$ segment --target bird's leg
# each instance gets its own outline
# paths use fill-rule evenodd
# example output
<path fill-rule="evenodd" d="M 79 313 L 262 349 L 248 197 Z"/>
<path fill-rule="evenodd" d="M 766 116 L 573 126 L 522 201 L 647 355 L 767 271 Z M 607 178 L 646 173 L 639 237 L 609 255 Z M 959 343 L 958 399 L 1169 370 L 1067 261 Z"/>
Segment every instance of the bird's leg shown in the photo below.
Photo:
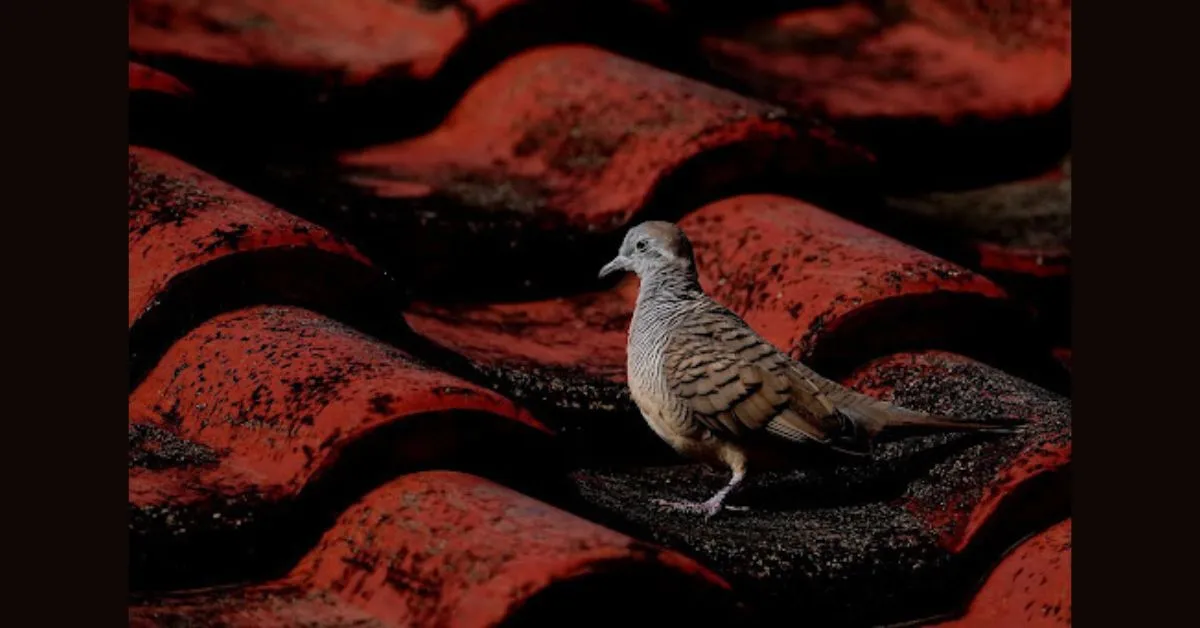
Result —
<path fill-rule="evenodd" d="M 746 507 L 724 506 L 724 500 L 741 485 L 746 475 L 745 469 L 735 469 L 729 482 L 708 500 L 701 502 L 678 501 L 657 499 L 653 502 L 672 510 L 701 514 L 707 518 L 715 515 L 723 509 L 739 511 L 747 511 Z"/>

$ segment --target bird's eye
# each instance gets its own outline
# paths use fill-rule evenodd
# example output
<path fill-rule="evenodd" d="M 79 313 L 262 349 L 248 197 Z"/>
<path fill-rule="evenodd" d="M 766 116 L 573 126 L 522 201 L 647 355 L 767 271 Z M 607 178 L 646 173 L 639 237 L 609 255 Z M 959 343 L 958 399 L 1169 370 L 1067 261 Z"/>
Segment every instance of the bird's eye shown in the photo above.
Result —
<path fill-rule="evenodd" d="M 643 240 L 636 243 L 635 247 L 637 251 L 644 251 L 647 245 L 646 241 Z"/>

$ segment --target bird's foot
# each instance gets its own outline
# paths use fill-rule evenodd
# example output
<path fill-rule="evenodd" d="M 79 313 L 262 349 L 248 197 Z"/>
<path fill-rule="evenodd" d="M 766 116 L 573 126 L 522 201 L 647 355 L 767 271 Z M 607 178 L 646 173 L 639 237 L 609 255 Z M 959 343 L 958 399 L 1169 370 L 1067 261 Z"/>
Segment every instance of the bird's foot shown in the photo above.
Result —
<path fill-rule="evenodd" d="M 660 499 L 653 499 L 653 503 L 669 511 L 683 512 L 703 515 L 706 519 L 714 516 L 723 510 L 739 512 L 745 512 L 749 510 L 747 507 L 726 505 L 719 501 L 714 500 L 710 500 L 703 502 L 696 502 Z"/>

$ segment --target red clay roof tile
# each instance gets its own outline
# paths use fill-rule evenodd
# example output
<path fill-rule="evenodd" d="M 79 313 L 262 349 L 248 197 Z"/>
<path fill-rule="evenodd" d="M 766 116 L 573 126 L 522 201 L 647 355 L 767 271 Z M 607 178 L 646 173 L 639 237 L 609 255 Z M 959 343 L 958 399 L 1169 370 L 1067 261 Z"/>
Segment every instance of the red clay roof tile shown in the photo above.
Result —
<path fill-rule="evenodd" d="M 130 51 L 139 62 L 168 68 L 216 102 L 233 106 L 225 115 L 265 115 L 258 125 L 286 119 L 288 127 L 299 121 L 288 117 L 289 109 L 309 107 L 351 117 L 351 124 L 340 127 L 339 134 L 356 132 L 353 122 L 371 111 L 372 126 L 389 125 L 409 128 L 425 126 L 445 113 L 440 110 L 486 69 L 507 56 L 547 41 L 602 41 L 611 45 L 618 42 L 633 50 L 653 50 L 667 60 L 679 56 L 673 49 L 690 48 L 685 38 L 666 28 L 670 13 L 660 0 L 588 0 L 566 4 L 552 0 L 464 0 L 458 1 L 392 0 L 350 0 L 334 3 L 306 0 L 219 0 L 204 2 L 164 2 L 160 0 L 133 0 L 128 17 Z M 395 120 L 400 111 L 415 120 Z M 241 130 L 253 131 L 254 123 Z"/>
<path fill-rule="evenodd" d="M 349 259 L 364 265 L 370 263 L 343 240 L 324 229 L 280 210 L 168 155 L 151 149 L 129 147 L 129 253 L 130 277 L 128 320 L 130 327 L 160 303 L 170 283 L 186 273 L 230 255 L 274 249 L 284 251 L 309 249 Z"/>
<path fill-rule="evenodd" d="M 1071 172 L 1069 160 L 1038 177 L 971 190 L 931 193 L 917 197 L 891 198 L 888 203 L 891 210 L 905 213 L 907 221 L 937 223 L 941 231 L 958 231 L 960 239 L 975 249 L 974 265 L 989 273 L 1026 275 L 1035 278 L 1048 278 L 1068 275 L 1070 271 L 1071 217 Z"/>
<path fill-rule="evenodd" d="M 1000 563 L 985 582 L 964 616 L 958 619 L 936 625 L 943 628 L 980 628 L 990 626 L 1071 626 L 1071 520 L 1069 519 L 1025 541 Z"/>
<path fill-rule="evenodd" d="M 693 239 L 703 286 L 708 292 L 742 317 L 765 337 L 797 358 L 820 361 L 815 352 L 848 324 L 855 342 L 867 342 L 872 319 L 886 322 L 887 330 L 875 332 L 877 344 L 948 342 L 953 335 L 976 337 L 977 326 L 988 326 L 996 336 L 1002 333 L 996 311 L 1004 308 L 1005 292 L 983 277 L 804 202 L 786 197 L 758 195 L 725 199 L 690 214 L 679 224 Z M 825 348 L 823 352 L 842 354 L 842 362 L 863 357 L 846 355 L 847 346 Z M 955 328 L 955 321 L 964 322 L 970 329 Z M 878 356 L 881 346 L 869 348 Z"/>
<path fill-rule="evenodd" d="M 602 619 L 688 619 L 708 621 L 732 612 L 726 582 L 692 560 L 604 528 L 479 477 L 436 470 L 405 475 L 368 494 L 338 517 L 315 546 L 288 574 L 269 583 L 137 598 L 130 608 L 131 625 L 166 626 L 182 620 L 196 626 L 243 625 L 358 625 L 401 626 L 442 625 L 452 626 L 541 625 L 604 625 Z"/>
<path fill-rule="evenodd" d="M 438 129 L 429 135 L 344 156 L 341 162 L 348 168 L 369 171 L 354 180 L 382 197 L 406 198 L 444 191 L 466 205 L 485 210 L 529 214 L 532 225 L 606 231 L 622 225 L 648 204 L 660 185 L 689 160 L 702 154 L 717 162 L 676 185 L 688 187 L 688 196 L 706 196 L 730 179 L 745 179 L 767 168 L 812 176 L 842 164 L 859 164 L 866 156 L 818 129 L 807 130 L 781 120 L 784 110 L 591 47 L 556 46 L 536 49 L 507 60 L 476 83 Z M 483 190 L 487 181 L 540 181 L 541 188 L 531 197 L 505 196 Z M 471 175 L 480 178 L 473 194 L 463 179 Z"/>
<path fill-rule="evenodd" d="M 993 541 L 977 538 L 986 534 L 1009 535 L 1069 510 L 1069 474 L 1072 446 L 1069 400 L 1032 384 L 962 356 L 941 352 L 919 352 L 894 355 L 866 364 L 847 380 L 854 388 L 908 407 L 963 417 L 1014 417 L 1031 421 L 1031 426 L 1019 435 L 986 441 L 924 470 L 919 481 L 909 486 L 902 499 L 905 506 L 941 533 L 941 543 L 955 552 L 965 552 L 973 544 Z"/>
<path fill-rule="evenodd" d="M 321 227 L 280 210 L 173 157 L 149 148 L 129 147 L 128 320 L 135 383 L 174 339 L 207 317 L 248 303 L 291 303 L 338 314 L 342 318 L 360 322 L 394 313 L 389 279 L 344 240 Z"/>
<path fill-rule="evenodd" d="M 766 622 L 774 610 L 816 621 L 864 624 L 920 620 L 966 607 L 972 586 L 1016 540 L 1042 532 L 1002 561 L 959 624 L 1069 622 L 1068 560 L 1069 517 L 1070 401 L 1051 391 L 1068 388 L 1070 358 L 1061 303 L 1070 274 L 1070 166 L 1032 177 L 1058 159 L 1070 82 L 1069 3 L 1045 0 L 1017 8 L 956 0 L 919 0 L 784 10 L 776 2 L 727 7 L 708 3 L 495 1 L 314 3 L 255 0 L 179 3 L 137 0 L 130 7 L 132 137 L 201 165 L 253 195 L 160 151 L 130 146 L 129 320 L 132 373 L 129 426 L 131 625 L 612 625 L 645 604 L 658 623 L 678 622 L 681 608 L 702 624 L 728 619 L 727 585 Z M 756 475 L 739 499 L 754 509 L 705 523 L 650 507 L 652 496 L 704 497 L 726 480 L 671 455 L 640 421 L 624 387 L 624 343 L 637 280 L 607 286 L 593 277 L 628 224 L 646 218 L 679 219 L 696 244 L 704 286 L 771 340 L 832 378 L 911 407 L 967 416 L 1019 416 L 1033 421 L 1028 431 L 1009 437 L 938 436 L 880 445 L 877 459 L 860 465 L 814 450 L 800 469 Z M 837 132 L 801 114 L 797 106 L 825 110 Z"/>
<path fill-rule="evenodd" d="M 843 372 L 867 359 L 911 347 L 952 348 L 997 359 L 1018 370 L 1040 375 L 1054 367 L 1047 350 L 1023 341 L 1031 322 L 995 284 L 976 274 L 798 200 L 779 196 L 753 195 L 722 200 L 687 215 L 680 223 L 694 243 L 704 289 L 743 317 L 769 341 L 830 373 Z M 468 357 L 482 378 L 568 431 L 589 450 L 601 451 L 620 441 L 625 454 L 643 451 L 631 443 L 656 440 L 631 410 L 624 383 L 626 330 L 636 294 L 636 280 L 627 280 L 613 290 L 542 301 L 471 306 L 418 306 L 405 314 L 411 327 L 434 342 Z M 646 454 L 660 449 L 647 443 Z"/>
<path fill-rule="evenodd" d="M 173 626 L 188 626 L 192 628 L 246 628 L 264 626 L 304 626 L 310 628 L 391 628 L 387 624 L 360 608 L 341 600 L 334 593 L 304 589 L 289 585 L 269 584 L 217 587 L 177 592 L 149 594 L 135 594 L 128 607 L 129 628 L 155 628 Z"/>
<path fill-rule="evenodd" d="M 953 354 L 936 352 L 895 356 L 867 365 L 846 382 L 852 386 L 915 408 L 966 416 L 1027 417 L 1034 425 L 1026 434 L 1003 437 L 944 435 L 881 444 L 872 463 L 858 464 L 814 448 L 795 471 L 760 472 L 733 501 L 752 510 L 714 519 L 701 526 L 685 514 L 663 513 L 649 502 L 653 498 L 704 499 L 728 480 L 695 464 L 646 467 L 593 467 L 572 474 L 595 520 L 690 554 L 725 577 L 764 618 L 792 617 L 801 612 L 837 624 L 882 625 L 951 613 L 966 602 L 973 575 L 981 575 L 1007 546 L 1069 514 L 1070 401 L 1007 374 Z"/>
<path fill-rule="evenodd" d="M 440 7 L 418 2 L 390 2 L 383 0 L 351 0 L 335 3 L 307 0 L 224 0 L 186 3 L 137 0 L 129 5 L 129 39 L 131 51 L 150 57 L 186 57 L 215 64 L 259 69 L 284 69 L 316 75 L 328 74 L 339 75 L 348 83 L 359 83 L 390 69 L 403 68 L 418 76 L 429 76 L 439 67 L 447 53 L 458 43 L 466 29 L 462 17 L 451 3 L 441 3 Z"/>
<path fill-rule="evenodd" d="M 262 306 L 216 316 L 177 340 L 130 397 L 130 506 L 136 512 L 135 544 L 147 563 L 134 576 L 160 568 L 176 572 L 188 569 L 178 553 L 149 551 L 159 542 L 188 541 L 185 533 L 237 532 L 242 525 L 236 512 L 243 497 L 254 500 L 252 516 L 261 517 L 273 510 L 315 508 L 318 516 L 333 503 L 344 503 L 373 482 L 413 468 L 453 464 L 515 482 L 533 466 L 544 472 L 553 459 L 544 453 L 546 429 L 512 402 L 492 392 L 423 365 L 397 349 L 312 312 L 296 308 Z M 216 561 L 223 552 L 208 546 L 197 559 Z M 197 566 L 189 576 L 204 577 Z"/>
<path fill-rule="evenodd" d="M 166 73 L 138 63 L 130 62 L 128 66 L 128 90 L 133 91 L 149 91 L 177 97 L 189 96 L 193 92 L 190 88 L 174 77 Z"/>
<path fill-rule="evenodd" d="M 379 263 L 400 268 L 421 264 L 423 272 L 412 280 L 442 294 L 448 284 L 458 292 L 488 288 L 496 296 L 525 288 L 561 290 L 563 268 L 547 260 L 576 258 L 611 242 L 590 234 L 609 234 L 644 212 L 676 215 L 726 192 L 772 177 L 808 182 L 812 188 L 864 171 L 871 159 L 859 149 L 838 140 L 824 127 L 784 119 L 781 109 L 588 46 L 552 46 L 531 50 L 503 62 L 472 86 L 441 126 L 427 135 L 341 154 L 339 181 L 352 187 L 313 215 L 357 239 Z M 504 260 L 503 264 L 463 267 L 465 257 L 453 253 L 463 248 L 475 251 L 476 259 Z"/>
<path fill-rule="evenodd" d="M 704 45 L 714 63 L 747 84 L 763 98 L 819 109 L 835 118 L 894 117 L 935 117 L 949 122 L 968 116 L 996 119 L 1048 111 L 1063 98 L 1071 79 L 1070 28 L 1070 1 L 1048 0 L 1017 5 L 943 0 L 909 0 L 897 2 L 863 3 L 854 2 L 800 9 L 743 24 L 726 25 L 705 38 Z"/>

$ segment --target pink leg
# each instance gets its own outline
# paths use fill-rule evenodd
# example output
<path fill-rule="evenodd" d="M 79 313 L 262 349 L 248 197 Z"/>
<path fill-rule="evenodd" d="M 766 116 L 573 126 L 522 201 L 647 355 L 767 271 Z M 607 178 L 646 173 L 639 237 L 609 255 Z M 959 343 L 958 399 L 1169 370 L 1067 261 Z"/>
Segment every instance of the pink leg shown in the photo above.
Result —
<path fill-rule="evenodd" d="M 745 477 L 745 471 L 735 471 L 728 484 L 721 489 L 709 499 L 703 502 L 695 502 L 655 499 L 653 502 L 670 510 L 701 514 L 706 518 L 710 518 L 724 509 L 735 511 L 747 511 L 746 507 L 725 506 L 723 501 L 741 484 Z"/>

